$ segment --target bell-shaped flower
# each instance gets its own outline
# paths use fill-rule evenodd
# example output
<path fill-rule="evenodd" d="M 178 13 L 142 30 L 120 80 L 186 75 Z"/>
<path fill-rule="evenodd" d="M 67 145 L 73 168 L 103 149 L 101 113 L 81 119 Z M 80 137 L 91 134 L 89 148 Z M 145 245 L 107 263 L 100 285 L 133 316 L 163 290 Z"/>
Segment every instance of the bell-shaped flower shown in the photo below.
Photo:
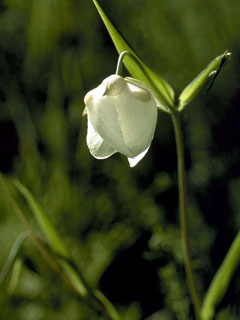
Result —
<path fill-rule="evenodd" d="M 107 78 L 96 88 L 87 93 L 84 99 L 88 121 L 87 144 L 91 154 L 98 159 L 104 159 L 109 157 L 115 153 L 119 152 L 127 157 L 131 167 L 135 166 L 144 156 L 147 152 L 150 146 L 155 131 L 157 119 L 157 101 L 150 89 L 142 82 L 136 79 L 127 77 L 125 78 L 118 75 L 112 75 Z"/>

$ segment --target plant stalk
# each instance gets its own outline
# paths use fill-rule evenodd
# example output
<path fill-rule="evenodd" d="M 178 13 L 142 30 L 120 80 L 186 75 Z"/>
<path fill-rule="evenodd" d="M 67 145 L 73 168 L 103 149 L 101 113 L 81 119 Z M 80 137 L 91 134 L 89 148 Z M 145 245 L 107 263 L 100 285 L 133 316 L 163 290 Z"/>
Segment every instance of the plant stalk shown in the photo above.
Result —
<path fill-rule="evenodd" d="M 189 290 L 192 302 L 194 307 L 195 315 L 197 320 L 201 320 L 200 309 L 200 301 L 197 292 L 193 273 L 191 260 L 190 255 L 190 249 L 188 233 L 187 218 L 187 201 L 186 178 L 185 166 L 184 151 L 184 147 L 180 119 L 180 113 L 177 111 L 173 111 L 171 115 L 173 123 L 176 142 L 177 155 L 178 163 L 178 177 L 179 199 L 179 203 L 180 219 L 182 242 L 183 242 L 184 258 L 185 268 Z"/>

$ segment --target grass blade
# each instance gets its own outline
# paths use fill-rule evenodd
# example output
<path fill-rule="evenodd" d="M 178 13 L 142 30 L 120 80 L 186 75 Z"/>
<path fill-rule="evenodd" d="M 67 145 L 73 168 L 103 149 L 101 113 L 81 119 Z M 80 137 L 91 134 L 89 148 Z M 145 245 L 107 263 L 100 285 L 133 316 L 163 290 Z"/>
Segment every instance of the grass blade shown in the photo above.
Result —
<path fill-rule="evenodd" d="M 226 291 L 231 280 L 233 274 L 239 265 L 240 261 L 240 231 L 239 231 L 232 244 L 225 258 L 217 272 L 214 277 L 208 290 L 206 294 L 202 305 L 201 312 L 203 320 L 209 320 L 213 319 L 216 305 L 220 302 L 224 295 Z"/>
<path fill-rule="evenodd" d="M 88 294 L 88 290 L 82 276 L 69 262 L 70 260 L 70 256 L 67 251 L 56 230 L 48 218 L 45 212 L 37 202 L 34 197 L 28 189 L 22 184 L 18 181 L 15 181 L 15 185 L 27 202 L 34 216 L 38 223 L 40 228 L 44 234 L 52 251 L 55 255 L 59 264 L 60 264 L 63 270 L 75 289 L 82 297 L 86 297 Z"/>
<path fill-rule="evenodd" d="M 69 258 L 68 253 L 63 244 L 57 232 L 51 223 L 47 216 L 43 210 L 37 202 L 29 190 L 22 184 L 18 181 L 15 181 L 15 185 L 27 202 L 33 213 L 42 231 L 46 237 L 53 251 L 57 254 L 62 256 L 66 258 Z"/>
<path fill-rule="evenodd" d="M 22 232 L 17 238 L 12 247 L 10 251 L 9 255 L 5 264 L 0 274 L 0 287 L 2 284 L 5 280 L 17 257 L 19 251 L 24 241 L 29 235 L 27 232 Z"/>
<path fill-rule="evenodd" d="M 120 320 L 120 316 L 117 311 L 108 299 L 99 291 L 90 287 L 85 280 L 81 273 L 77 267 L 71 259 L 70 256 L 65 247 L 53 225 L 52 225 L 45 212 L 37 202 L 34 197 L 28 189 L 22 184 L 18 181 L 15 181 L 15 185 L 27 202 L 37 221 L 42 231 L 45 235 L 48 241 L 48 243 L 52 251 L 49 255 L 53 254 L 53 258 L 55 258 L 57 262 L 61 267 L 62 271 L 70 283 L 72 288 L 82 297 L 87 299 L 91 305 L 93 305 L 98 308 L 103 312 L 108 315 L 108 318 L 114 320 Z"/>

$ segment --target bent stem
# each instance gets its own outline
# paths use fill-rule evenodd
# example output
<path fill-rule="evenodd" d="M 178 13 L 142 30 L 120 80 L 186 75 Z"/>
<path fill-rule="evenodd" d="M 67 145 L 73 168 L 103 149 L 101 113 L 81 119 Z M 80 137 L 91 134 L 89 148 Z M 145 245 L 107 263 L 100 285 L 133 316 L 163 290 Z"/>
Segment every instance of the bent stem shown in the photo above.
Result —
<path fill-rule="evenodd" d="M 114 73 L 119 76 L 122 71 L 123 60 L 126 55 L 128 55 L 138 66 L 141 70 L 143 69 L 141 63 L 139 63 L 139 62 L 135 55 L 128 51 L 122 51 L 119 56 L 117 64 L 116 72 Z"/>
<path fill-rule="evenodd" d="M 194 307 L 195 315 L 197 320 L 201 320 L 200 309 L 200 301 L 198 296 L 194 279 L 191 261 L 190 254 L 190 249 L 188 233 L 187 226 L 187 203 L 186 180 L 185 167 L 184 152 L 184 148 L 181 128 L 180 119 L 180 114 L 178 111 L 174 111 L 171 115 L 173 123 L 176 142 L 177 153 L 178 165 L 178 177 L 179 199 L 179 203 L 180 219 L 182 239 L 183 243 L 184 255 L 185 268 L 189 290 L 192 301 Z"/>

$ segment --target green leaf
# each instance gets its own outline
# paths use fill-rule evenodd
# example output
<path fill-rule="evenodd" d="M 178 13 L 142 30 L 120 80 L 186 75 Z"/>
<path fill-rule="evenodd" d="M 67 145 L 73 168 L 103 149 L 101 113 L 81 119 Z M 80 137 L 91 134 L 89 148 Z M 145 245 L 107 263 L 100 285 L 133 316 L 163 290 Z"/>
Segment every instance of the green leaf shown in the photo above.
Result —
<path fill-rule="evenodd" d="M 12 271 L 11 278 L 10 278 L 7 290 L 8 294 L 11 295 L 13 294 L 18 284 L 20 279 L 20 275 L 22 267 L 22 259 L 18 257 L 17 257 L 14 262 L 12 267 Z"/>
<path fill-rule="evenodd" d="M 42 231 L 46 237 L 49 245 L 52 251 L 56 256 L 58 261 L 67 277 L 71 282 L 75 289 L 81 296 L 86 297 L 88 294 L 88 290 L 82 276 L 75 266 L 71 263 L 70 256 L 65 247 L 60 237 L 54 227 L 51 223 L 46 214 L 39 204 L 37 202 L 34 197 L 28 189 L 18 181 L 15 181 L 15 185 L 19 191 L 23 196 L 27 202 L 30 208 Z"/>
<path fill-rule="evenodd" d="M 51 223 L 47 216 L 43 210 L 37 202 L 29 190 L 22 184 L 18 181 L 15 181 L 15 185 L 21 194 L 23 195 L 32 211 L 41 229 L 45 235 L 51 247 L 54 251 L 55 253 L 60 255 L 66 258 L 68 258 L 68 254 L 57 232 Z"/>
<path fill-rule="evenodd" d="M 215 79 L 225 62 L 229 60 L 231 56 L 231 52 L 227 51 L 226 50 L 223 54 L 217 57 L 212 61 L 209 64 L 188 86 L 184 89 L 179 97 L 179 111 L 183 110 L 185 106 L 191 102 L 210 80 L 211 81 L 210 87 L 211 85 Z"/>
<path fill-rule="evenodd" d="M 239 231 L 232 244 L 225 258 L 220 267 L 215 275 L 207 292 L 204 299 L 201 310 L 202 320 L 209 320 L 213 319 L 215 313 L 215 309 L 216 305 L 220 302 L 224 295 L 230 283 L 233 274 L 236 270 L 239 265 L 240 261 L 240 231 Z"/>
<path fill-rule="evenodd" d="M 0 287 L 2 284 L 5 280 L 10 270 L 14 264 L 16 260 L 18 254 L 23 242 L 29 235 L 27 232 L 22 232 L 17 238 L 14 243 L 10 251 L 9 255 L 5 264 L 1 271 L 0 276 Z"/>
<path fill-rule="evenodd" d="M 72 260 L 56 230 L 48 218 L 47 215 L 35 199 L 29 190 L 22 184 L 18 181 L 15 181 L 16 188 L 25 199 L 38 223 L 42 231 L 46 237 L 51 251 L 45 246 L 40 246 L 47 255 L 43 255 L 52 261 L 54 264 L 58 263 L 61 268 L 60 273 L 65 281 L 69 284 L 72 289 L 82 297 L 87 299 L 91 305 L 108 316 L 106 317 L 113 320 L 120 320 L 121 318 L 117 311 L 111 303 L 99 290 L 90 288 L 79 270 Z M 4 281 L 11 266 L 13 261 L 16 261 L 17 254 L 22 242 L 28 234 L 40 243 L 40 239 L 34 235 L 33 229 L 29 223 L 25 221 L 30 233 L 24 233 L 19 236 L 15 243 L 4 268 L 0 276 L 0 284 Z M 2 175 L 0 173 L 0 180 L 6 188 L 11 199 L 21 216 L 25 220 L 25 218 L 21 210 L 9 189 Z M 14 289 L 14 284 L 16 284 L 17 277 L 19 273 L 20 267 L 19 263 L 17 263 L 12 284 L 12 286 L 8 289 Z"/>
<path fill-rule="evenodd" d="M 108 31 L 119 54 L 124 51 L 130 52 L 136 58 L 133 60 L 127 55 L 124 60 L 124 63 L 129 72 L 133 77 L 138 79 L 146 83 L 154 92 L 160 103 L 165 107 L 170 107 L 170 108 L 174 106 L 174 92 L 170 85 L 153 71 L 143 63 L 143 62 L 137 54 L 124 38 L 118 30 L 111 21 L 97 1 L 93 0 L 94 3 Z"/>

